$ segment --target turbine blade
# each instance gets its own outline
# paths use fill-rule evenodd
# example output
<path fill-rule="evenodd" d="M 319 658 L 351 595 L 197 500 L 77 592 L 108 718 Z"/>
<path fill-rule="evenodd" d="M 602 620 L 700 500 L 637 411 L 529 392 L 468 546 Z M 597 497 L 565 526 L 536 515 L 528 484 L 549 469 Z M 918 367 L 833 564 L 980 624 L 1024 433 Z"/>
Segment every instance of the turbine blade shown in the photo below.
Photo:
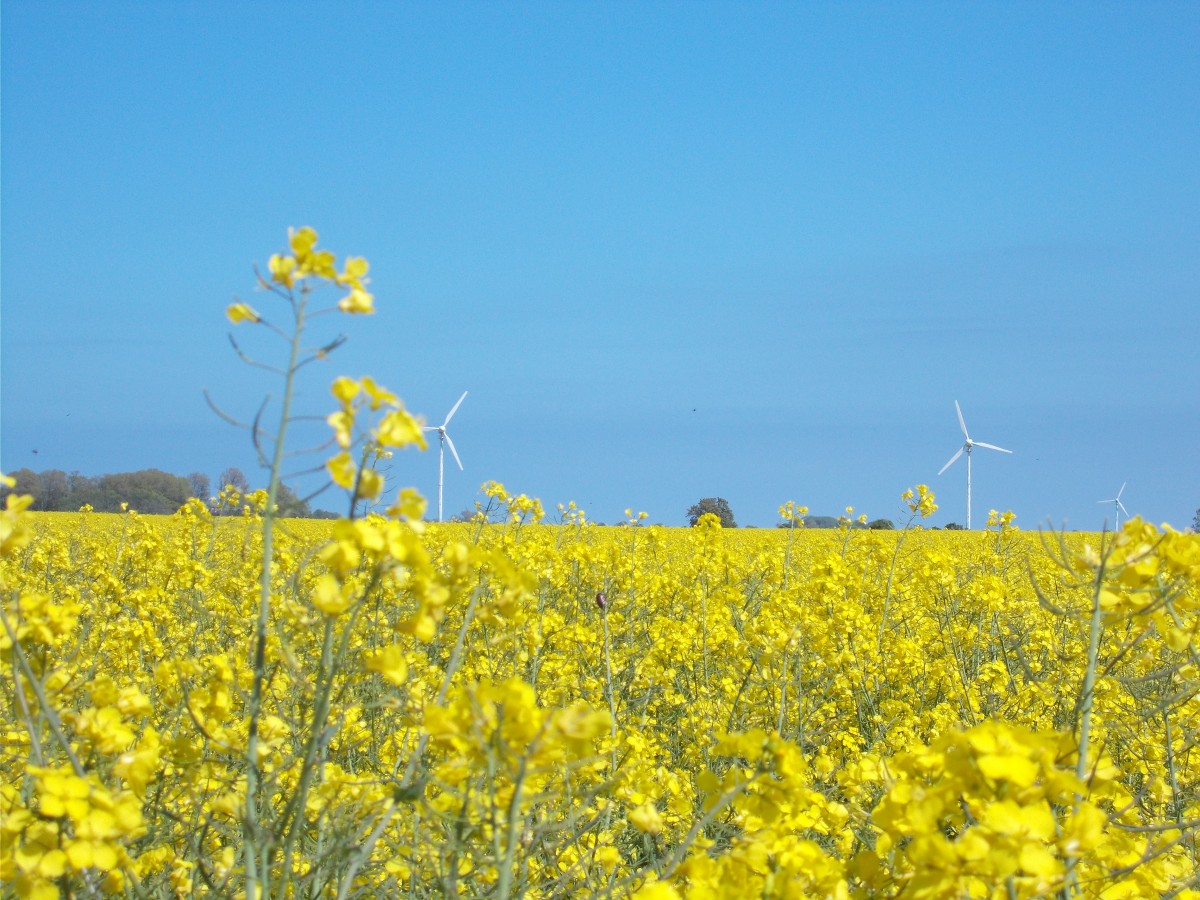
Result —
<path fill-rule="evenodd" d="M 458 455 L 453 442 L 449 435 L 445 434 L 445 440 L 449 447 L 460 470 L 463 470 L 463 465 Z"/>
<path fill-rule="evenodd" d="M 1119 498 L 1115 500 L 1116 505 L 1124 512 L 1127 517 L 1130 517 L 1130 513 L 1128 511 L 1120 500 Z"/>
<path fill-rule="evenodd" d="M 458 400 L 451 409 L 445 418 L 443 424 L 443 428 L 447 425 L 467 395 L 465 390 Z"/>
<path fill-rule="evenodd" d="M 1128 482 L 1124 482 L 1121 487 L 1115 499 L 1119 500 L 1122 495 L 1125 488 Z"/>
<path fill-rule="evenodd" d="M 973 442 L 975 446 L 983 447 L 1010 454 L 1014 452 L 997 446 L 982 442 Z"/>
<path fill-rule="evenodd" d="M 431 426 L 427 425 L 423 427 L 422 431 L 437 431 L 439 430 L 438 426 Z"/>
<path fill-rule="evenodd" d="M 969 440 L 969 434 L 965 425 L 965 422 L 958 401 L 955 400 L 956 411 L 960 427 L 965 437 Z"/>
<path fill-rule="evenodd" d="M 960 448 L 941 469 L 938 473 L 939 476 L 950 467 L 963 453 L 963 448 Z"/>

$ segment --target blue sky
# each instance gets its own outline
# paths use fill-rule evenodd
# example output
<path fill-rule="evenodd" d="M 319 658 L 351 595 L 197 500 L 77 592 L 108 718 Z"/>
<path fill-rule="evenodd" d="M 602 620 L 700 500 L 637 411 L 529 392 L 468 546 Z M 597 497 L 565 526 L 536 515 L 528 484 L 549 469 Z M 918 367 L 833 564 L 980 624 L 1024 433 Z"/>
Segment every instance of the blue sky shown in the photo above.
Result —
<path fill-rule="evenodd" d="M 786 499 L 835 516 L 848 504 L 872 517 L 898 518 L 899 493 L 920 481 L 935 488 L 939 523 L 965 520 L 965 469 L 936 473 L 962 442 L 953 406 L 960 401 L 973 438 L 1015 450 L 1013 456 L 976 450 L 972 515 L 978 527 L 990 507 L 1015 510 L 1019 524 L 1098 528 L 1119 486 L 1130 511 L 1184 528 L 1200 505 L 1200 11 L 1195 3 L 533 3 L 5 2 L 1 14 L 0 466 L 98 473 L 152 467 L 211 475 L 233 464 L 262 484 L 247 438 L 208 411 L 201 389 L 246 418 L 277 385 L 238 363 L 226 341 L 225 306 L 236 297 L 270 309 L 254 288 L 252 266 L 284 247 L 287 226 L 312 225 L 333 252 L 369 258 L 377 315 L 320 324 L 352 338 L 327 364 L 310 368 L 299 398 L 305 410 L 327 414 L 334 376 L 371 374 L 436 423 L 464 389 L 471 391 L 450 427 L 467 470 L 446 472 L 446 514 L 468 507 L 490 478 L 553 504 L 575 500 L 598 521 L 618 521 L 627 506 L 674 525 L 701 496 L 725 496 L 741 524 L 770 525 Z M 407 453 L 393 461 L 392 484 L 415 484 L 436 502 L 437 456 Z"/>

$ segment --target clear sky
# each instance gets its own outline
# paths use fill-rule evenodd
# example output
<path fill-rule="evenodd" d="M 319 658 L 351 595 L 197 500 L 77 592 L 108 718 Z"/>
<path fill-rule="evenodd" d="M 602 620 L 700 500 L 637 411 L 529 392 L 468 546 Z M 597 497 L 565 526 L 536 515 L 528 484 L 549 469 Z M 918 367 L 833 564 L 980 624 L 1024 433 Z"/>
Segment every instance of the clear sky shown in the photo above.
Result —
<path fill-rule="evenodd" d="M 234 297 L 271 309 L 254 287 L 253 264 L 284 248 L 287 226 L 312 225 L 333 252 L 369 258 L 377 315 L 320 324 L 352 338 L 327 364 L 309 368 L 299 400 L 313 414 L 332 410 L 331 378 L 370 373 L 436 424 L 464 389 L 471 392 L 449 428 L 467 469 L 446 471 L 446 514 L 468 507 L 490 478 L 553 505 L 575 499 L 596 520 L 617 522 L 627 506 L 672 525 L 702 496 L 726 497 L 741 524 L 772 525 L 782 501 L 897 519 L 901 491 L 929 482 L 942 506 L 934 522 L 965 521 L 965 466 L 936 474 L 962 442 L 953 403 L 961 402 L 972 437 L 1015 452 L 974 451 L 973 524 L 991 507 L 1016 511 L 1019 524 L 1099 528 L 1120 485 L 1130 511 L 1184 528 L 1200 502 L 1200 3 L 289 3 L 5 0 L 2 9 L 2 253 L 0 465 L 97 473 L 155 467 L 181 474 L 237 466 L 262 485 L 248 438 L 207 410 L 201 390 L 245 418 L 276 385 L 234 358 L 223 310 Z M 415 484 L 436 502 L 437 454 L 403 454 L 393 462 L 392 484 Z"/>

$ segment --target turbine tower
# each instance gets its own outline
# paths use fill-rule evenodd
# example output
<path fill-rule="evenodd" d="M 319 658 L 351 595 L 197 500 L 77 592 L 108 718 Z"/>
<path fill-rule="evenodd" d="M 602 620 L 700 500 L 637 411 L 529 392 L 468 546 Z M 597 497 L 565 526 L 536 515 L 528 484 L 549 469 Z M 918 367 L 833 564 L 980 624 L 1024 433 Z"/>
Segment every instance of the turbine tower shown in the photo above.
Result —
<path fill-rule="evenodd" d="M 956 399 L 955 405 L 959 423 L 965 438 L 965 442 L 943 467 L 938 473 L 939 477 L 943 473 L 965 452 L 967 456 L 967 504 L 966 527 L 969 531 L 971 527 L 971 452 L 974 447 L 981 447 L 1011 454 L 1012 451 L 987 443 L 971 440 L 960 407 Z"/>
<path fill-rule="evenodd" d="M 438 433 L 439 441 L 439 469 L 438 492 L 438 523 L 442 522 L 443 517 L 444 452 L 448 444 L 455 461 L 462 471 L 463 467 L 452 440 L 447 433 L 447 425 L 469 392 L 465 391 L 450 410 L 440 426 L 424 426 L 424 431 L 434 431 Z"/>
<path fill-rule="evenodd" d="M 1128 518 L 1129 516 L 1128 510 L 1124 506 L 1120 499 L 1127 483 L 1123 483 L 1115 498 L 1098 501 L 1100 504 L 1109 503 L 1114 504 L 1115 524 L 1114 531 L 1120 531 L 1120 515 L 1123 511 Z"/>

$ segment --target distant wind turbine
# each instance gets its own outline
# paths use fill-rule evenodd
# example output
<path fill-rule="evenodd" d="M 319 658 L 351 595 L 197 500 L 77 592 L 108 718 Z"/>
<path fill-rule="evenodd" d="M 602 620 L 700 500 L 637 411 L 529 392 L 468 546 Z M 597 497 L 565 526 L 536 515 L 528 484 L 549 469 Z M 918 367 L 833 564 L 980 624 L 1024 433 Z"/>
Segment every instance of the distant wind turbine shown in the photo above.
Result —
<path fill-rule="evenodd" d="M 967 504 L 966 527 L 970 531 L 971 525 L 971 452 L 974 447 L 981 447 L 1011 454 L 1012 451 L 987 443 L 971 440 L 960 407 L 956 399 L 955 405 L 959 423 L 965 438 L 965 442 L 943 467 L 938 473 L 939 477 L 943 473 L 965 452 L 967 456 Z"/>
<path fill-rule="evenodd" d="M 444 450 L 448 444 L 455 461 L 460 469 L 463 470 L 463 465 L 457 453 L 453 442 L 447 432 L 447 425 L 469 392 L 465 391 L 450 410 L 440 426 L 425 426 L 424 431 L 437 431 L 439 439 L 439 470 L 438 493 L 438 522 L 443 521 Z"/>
<path fill-rule="evenodd" d="M 1115 498 L 1098 501 L 1100 504 L 1110 503 L 1114 504 L 1114 511 L 1116 522 L 1113 530 L 1119 530 L 1120 515 L 1123 511 L 1128 518 L 1129 516 L 1128 510 L 1124 506 L 1120 499 L 1127 483 L 1122 484 L 1121 488 Z"/>

